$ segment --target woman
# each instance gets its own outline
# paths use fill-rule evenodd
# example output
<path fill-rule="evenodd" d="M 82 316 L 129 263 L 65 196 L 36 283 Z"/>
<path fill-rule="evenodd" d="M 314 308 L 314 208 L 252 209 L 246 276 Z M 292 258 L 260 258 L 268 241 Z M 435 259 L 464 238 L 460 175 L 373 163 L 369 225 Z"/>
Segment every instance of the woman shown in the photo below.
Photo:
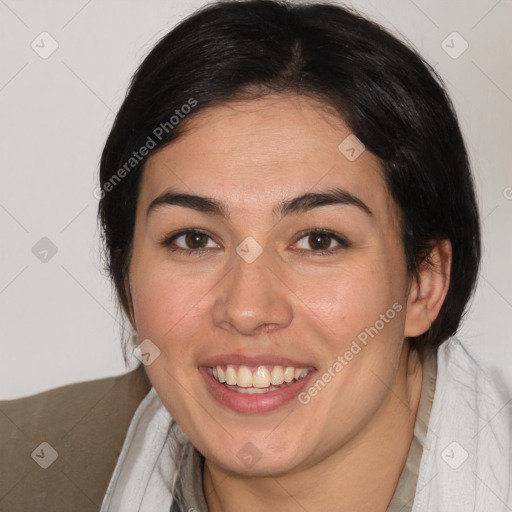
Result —
<path fill-rule="evenodd" d="M 183 22 L 160 41 L 139 68 L 104 149 L 101 165 L 102 188 L 123 168 L 123 176 L 101 199 L 100 212 L 112 275 L 121 302 L 139 338 L 152 391 L 137 411 L 101 510 L 152 510 L 157 505 L 169 510 L 291 510 L 450 510 L 463 504 L 479 510 L 500 510 L 508 502 L 509 454 L 487 430 L 455 399 L 477 401 L 479 416 L 491 417 L 505 403 L 456 339 L 446 341 L 456 330 L 476 280 L 480 253 L 478 213 L 465 148 L 453 109 L 434 71 L 412 51 L 376 25 L 339 6 L 257 1 L 213 4 Z M 504 470 L 489 477 L 484 461 L 502 458 Z M 130 160 L 150 147 L 141 163 Z M 484 394 L 492 397 L 489 404 L 479 404 Z M 502 424 L 504 440 L 511 429 Z M 439 386 L 432 406 L 436 376 Z"/>
<path fill-rule="evenodd" d="M 159 42 L 138 69 L 105 146 L 100 167 L 99 211 L 109 268 L 121 304 L 137 336 L 136 352 L 152 387 L 133 416 L 102 505 L 101 511 L 168 511 L 343 510 L 399 511 L 506 510 L 510 504 L 510 414 L 506 397 L 454 337 L 477 279 L 480 256 L 479 218 L 466 151 L 453 108 L 438 76 L 416 53 L 375 24 L 341 6 L 258 0 L 210 4 L 182 22 Z"/>

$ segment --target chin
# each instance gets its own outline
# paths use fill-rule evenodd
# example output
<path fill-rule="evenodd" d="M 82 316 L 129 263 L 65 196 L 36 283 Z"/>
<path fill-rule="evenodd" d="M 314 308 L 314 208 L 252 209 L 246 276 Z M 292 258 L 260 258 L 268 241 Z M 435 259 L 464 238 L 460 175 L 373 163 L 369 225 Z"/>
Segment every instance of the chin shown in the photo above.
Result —
<path fill-rule="evenodd" d="M 252 434 L 248 433 L 238 439 L 225 441 L 225 450 L 219 452 L 218 447 L 222 445 L 216 442 L 214 446 L 208 447 L 202 452 L 208 460 L 225 471 L 252 477 L 266 477 L 270 474 L 274 476 L 284 475 L 292 471 L 301 463 L 302 459 L 298 460 L 298 454 L 304 454 L 304 446 L 297 442 L 288 442 L 284 439 L 268 441 L 269 432 L 261 433 Z"/>
<path fill-rule="evenodd" d="M 296 458 L 293 454 L 281 454 L 280 458 L 276 459 L 270 454 L 259 453 L 255 451 L 251 455 L 251 450 L 246 447 L 242 447 L 241 451 L 245 454 L 239 458 L 236 453 L 231 457 L 219 453 L 220 457 L 210 458 L 208 459 L 225 471 L 246 477 L 266 477 L 270 476 L 277 477 L 283 476 L 295 470 Z"/>

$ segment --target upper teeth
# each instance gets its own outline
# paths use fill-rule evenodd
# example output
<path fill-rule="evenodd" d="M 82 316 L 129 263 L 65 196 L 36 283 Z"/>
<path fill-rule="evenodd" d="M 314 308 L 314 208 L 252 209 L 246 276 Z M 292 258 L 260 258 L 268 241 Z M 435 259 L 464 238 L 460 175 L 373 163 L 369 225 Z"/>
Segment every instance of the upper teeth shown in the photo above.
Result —
<path fill-rule="evenodd" d="M 254 372 L 247 366 L 242 365 L 238 366 L 238 370 L 232 365 L 222 366 L 218 365 L 212 369 L 213 376 L 218 381 L 229 385 L 247 388 L 249 387 L 262 388 L 266 388 L 272 385 L 277 386 L 283 384 L 284 382 L 288 383 L 295 379 L 298 380 L 308 375 L 311 370 L 310 368 L 301 368 L 277 366 L 270 367 L 264 366 L 258 366 Z"/>

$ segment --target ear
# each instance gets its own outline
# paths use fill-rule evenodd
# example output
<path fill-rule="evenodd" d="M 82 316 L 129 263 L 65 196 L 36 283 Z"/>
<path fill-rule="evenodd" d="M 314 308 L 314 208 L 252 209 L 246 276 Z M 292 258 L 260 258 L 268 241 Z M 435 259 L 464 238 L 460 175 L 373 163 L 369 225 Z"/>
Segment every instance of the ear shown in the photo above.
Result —
<path fill-rule="evenodd" d="M 437 317 L 447 294 L 449 288 L 452 257 L 452 246 L 450 241 L 447 239 L 436 242 L 428 256 L 420 265 L 417 279 L 412 282 L 407 301 L 407 309 L 404 336 L 409 337 L 416 337 L 426 332 Z"/>

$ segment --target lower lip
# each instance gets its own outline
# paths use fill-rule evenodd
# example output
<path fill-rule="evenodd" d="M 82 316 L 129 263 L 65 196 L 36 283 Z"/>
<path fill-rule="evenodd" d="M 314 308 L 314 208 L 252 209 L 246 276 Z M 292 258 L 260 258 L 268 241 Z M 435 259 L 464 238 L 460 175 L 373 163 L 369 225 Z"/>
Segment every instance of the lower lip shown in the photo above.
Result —
<path fill-rule="evenodd" d="M 276 409 L 290 401 L 297 396 L 311 379 L 316 370 L 311 370 L 307 376 L 284 387 L 276 390 L 263 393 L 250 394 L 237 392 L 227 388 L 213 377 L 205 367 L 200 367 L 199 370 L 205 381 L 209 391 L 217 401 L 233 410 L 237 412 L 252 413 L 262 413 L 271 411 Z"/>

